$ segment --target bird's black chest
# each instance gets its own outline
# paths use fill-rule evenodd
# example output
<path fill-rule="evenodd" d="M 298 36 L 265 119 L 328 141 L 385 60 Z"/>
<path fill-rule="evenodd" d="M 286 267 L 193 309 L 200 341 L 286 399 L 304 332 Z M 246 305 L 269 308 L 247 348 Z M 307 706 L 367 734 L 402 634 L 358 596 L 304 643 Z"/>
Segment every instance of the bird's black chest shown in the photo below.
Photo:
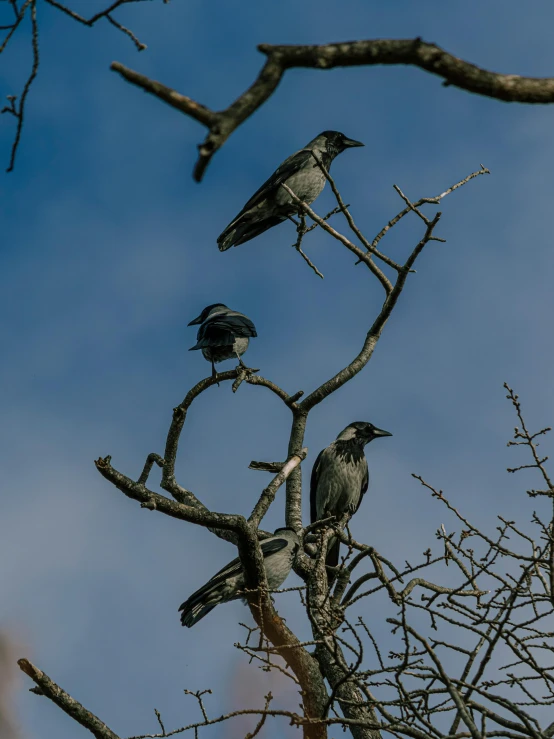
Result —
<path fill-rule="evenodd" d="M 340 440 L 335 442 L 335 454 L 337 459 L 345 463 L 354 464 L 356 465 L 361 463 L 364 457 L 363 447 L 358 443 L 347 440 Z"/>
<path fill-rule="evenodd" d="M 331 151 L 325 150 L 321 152 L 319 159 L 326 170 L 328 171 L 334 158 L 338 152 L 333 150 Z"/>

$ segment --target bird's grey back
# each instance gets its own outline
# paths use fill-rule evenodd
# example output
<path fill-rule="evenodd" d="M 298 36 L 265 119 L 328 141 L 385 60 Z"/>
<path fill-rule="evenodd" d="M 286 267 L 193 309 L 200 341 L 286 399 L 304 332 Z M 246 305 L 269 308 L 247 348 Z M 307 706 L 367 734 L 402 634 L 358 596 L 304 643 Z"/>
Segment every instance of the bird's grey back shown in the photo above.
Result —
<path fill-rule="evenodd" d="M 295 532 L 289 529 L 282 529 L 275 532 L 275 536 L 287 540 L 287 546 L 276 554 L 266 558 L 265 566 L 269 589 L 272 590 L 279 588 L 286 579 L 290 571 L 296 551 L 299 545 L 299 540 Z"/>

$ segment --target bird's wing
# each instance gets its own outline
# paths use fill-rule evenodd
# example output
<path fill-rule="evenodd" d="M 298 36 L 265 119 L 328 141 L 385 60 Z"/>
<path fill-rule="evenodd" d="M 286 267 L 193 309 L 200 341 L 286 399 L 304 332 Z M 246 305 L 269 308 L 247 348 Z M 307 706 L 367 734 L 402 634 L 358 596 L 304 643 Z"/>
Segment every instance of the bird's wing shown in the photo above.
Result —
<path fill-rule="evenodd" d="M 212 324 L 203 324 L 200 328 L 197 335 L 197 344 L 190 350 L 199 349 L 205 347 L 226 346 L 233 345 L 236 334 L 228 328 Z"/>
<path fill-rule="evenodd" d="M 281 537 L 283 538 L 272 538 L 267 540 L 263 540 L 260 545 L 264 559 L 272 554 L 279 552 L 287 546 L 289 542 L 288 538 Z"/>
<path fill-rule="evenodd" d="M 186 602 L 182 604 L 179 610 L 181 610 L 185 607 L 199 602 L 205 594 L 211 592 L 214 587 L 224 582 L 229 578 L 242 573 L 242 566 L 239 559 L 237 557 L 219 571 L 207 582 L 190 596 Z"/>
<path fill-rule="evenodd" d="M 242 574 L 243 570 L 242 565 L 239 558 L 235 558 L 219 571 L 204 585 L 189 597 L 187 603 L 195 603 L 199 601 L 203 595 L 210 591 L 216 586 L 237 575 Z M 281 537 L 275 537 L 261 542 L 260 545 L 264 558 L 285 548 L 288 543 L 288 539 Z"/>
<path fill-rule="evenodd" d="M 310 518 L 312 524 L 317 520 L 317 490 L 319 478 L 319 468 L 322 456 L 325 450 L 322 450 L 319 454 L 314 463 L 312 470 L 310 482 Z"/>
<path fill-rule="evenodd" d="M 207 584 L 210 585 L 220 582 L 243 572 L 243 568 L 239 558 L 236 558 L 213 576 Z M 288 540 L 283 537 L 273 537 L 266 540 L 261 541 L 260 546 L 264 559 L 268 556 L 281 550 L 287 546 Z"/>
<path fill-rule="evenodd" d="M 357 512 L 361 504 L 363 498 L 368 489 L 369 481 L 369 475 L 367 461 L 364 456 L 365 467 L 362 481 L 360 495 L 356 509 L 354 513 Z"/>
<path fill-rule="evenodd" d="M 247 317 L 240 313 L 233 312 L 228 314 L 214 316 L 206 321 L 200 328 L 197 335 L 198 342 L 197 347 L 208 346 L 217 346 L 232 345 L 236 337 L 256 337 L 257 333 L 253 322 Z"/>
<path fill-rule="evenodd" d="M 286 159 L 262 185 L 248 201 L 229 227 L 248 210 L 254 207 L 264 199 L 269 193 L 277 188 L 290 177 L 302 168 L 312 157 L 311 151 L 306 149 L 301 149 Z"/>
<path fill-rule="evenodd" d="M 213 325 L 219 328 L 229 330 L 237 337 L 256 337 L 257 333 L 253 322 L 246 316 L 237 312 L 233 312 L 224 315 L 214 316 Z M 206 323 L 206 330 L 209 331 L 212 323 L 209 319 Z"/>

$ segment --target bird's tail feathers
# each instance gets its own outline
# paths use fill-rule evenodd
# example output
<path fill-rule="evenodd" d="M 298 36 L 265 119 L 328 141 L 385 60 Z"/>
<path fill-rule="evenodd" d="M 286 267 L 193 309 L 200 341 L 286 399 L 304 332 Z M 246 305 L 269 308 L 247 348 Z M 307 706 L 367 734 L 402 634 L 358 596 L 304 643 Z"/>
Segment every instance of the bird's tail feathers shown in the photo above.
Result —
<path fill-rule="evenodd" d="M 210 334 L 202 339 L 198 340 L 196 345 L 190 348 L 188 351 L 206 349 L 212 349 L 213 347 L 228 346 L 233 346 L 235 339 L 235 337 L 231 331 L 223 328 L 211 327 Z"/>
<path fill-rule="evenodd" d="M 199 621 L 219 603 L 217 588 L 213 588 L 208 581 L 204 586 L 194 593 L 177 609 L 182 612 L 181 617 L 181 622 L 183 626 L 191 627 Z"/>
<path fill-rule="evenodd" d="M 285 215 L 273 215 L 258 221 L 247 220 L 245 216 L 243 221 L 235 221 L 221 234 L 217 241 L 220 251 L 224 251 L 233 246 L 237 246 L 251 240 L 272 227 L 287 219 Z"/>
<path fill-rule="evenodd" d="M 219 250 L 221 251 L 225 251 L 234 246 L 236 246 L 249 240 L 254 237 L 248 232 L 252 231 L 252 224 L 246 220 L 242 222 L 233 222 L 220 236 L 217 241 Z"/>
<path fill-rule="evenodd" d="M 181 624 L 186 627 L 190 628 L 197 623 L 212 610 L 213 610 L 218 603 L 212 603 L 206 604 L 202 601 L 192 604 L 187 600 L 179 609 L 181 612 Z"/>
<path fill-rule="evenodd" d="M 224 231 L 219 237 L 217 241 L 218 247 L 220 251 L 226 251 L 234 245 L 235 229 L 230 230 L 232 231 Z"/>
<path fill-rule="evenodd" d="M 191 627 L 203 618 L 214 608 L 221 603 L 234 599 L 234 594 L 225 589 L 225 581 L 221 582 L 218 578 L 219 573 L 206 583 L 198 590 L 194 593 L 180 606 L 178 610 L 182 611 L 181 620 L 182 625 Z"/>

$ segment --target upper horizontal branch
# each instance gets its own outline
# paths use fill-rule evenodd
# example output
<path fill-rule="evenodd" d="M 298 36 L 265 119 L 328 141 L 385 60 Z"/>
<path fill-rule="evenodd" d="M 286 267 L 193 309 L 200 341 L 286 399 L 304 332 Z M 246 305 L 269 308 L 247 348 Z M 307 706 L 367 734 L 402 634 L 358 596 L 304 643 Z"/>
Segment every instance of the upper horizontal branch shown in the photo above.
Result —
<path fill-rule="evenodd" d="M 537 78 L 492 72 L 465 61 L 447 52 L 436 44 L 425 42 L 419 37 L 414 39 L 379 39 L 317 45 L 275 45 L 261 44 L 257 48 L 269 57 L 278 57 L 283 69 L 298 67 L 324 69 L 339 67 L 374 65 L 412 65 L 443 78 L 446 83 L 474 93 L 508 102 L 537 103 L 554 103 L 554 78 Z"/>
<path fill-rule="evenodd" d="M 116 61 L 111 64 L 111 69 L 118 72 L 129 82 L 140 87 L 146 91 L 156 96 L 168 104 L 193 118 L 210 129 L 218 119 L 216 114 L 203 105 L 155 80 L 149 78 L 124 66 Z"/>
<path fill-rule="evenodd" d="M 194 170 L 194 178 L 200 182 L 212 157 L 236 128 L 254 113 L 274 92 L 287 69 L 296 68 L 331 69 L 337 67 L 384 65 L 410 65 L 443 78 L 445 86 L 452 85 L 470 92 L 506 102 L 534 103 L 547 104 L 554 103 L 554 78 L 537 78 L 492 72 L 465 61 L 447 52 L 438 46 L 417 39 L 378 39 L 316 45 L 274 45 L 262 44 L 257 47 L 268 58 L 253 84 L 227 108 L 221 111 L 214 111 L 162 84 L 127 68 L 118 62 L 112 63 L 111 69 L 120 73 L 126 80 L 143 88 L 206 126 L 209 130 L 207 137 L 199 147 L 199 157 Z"/>

